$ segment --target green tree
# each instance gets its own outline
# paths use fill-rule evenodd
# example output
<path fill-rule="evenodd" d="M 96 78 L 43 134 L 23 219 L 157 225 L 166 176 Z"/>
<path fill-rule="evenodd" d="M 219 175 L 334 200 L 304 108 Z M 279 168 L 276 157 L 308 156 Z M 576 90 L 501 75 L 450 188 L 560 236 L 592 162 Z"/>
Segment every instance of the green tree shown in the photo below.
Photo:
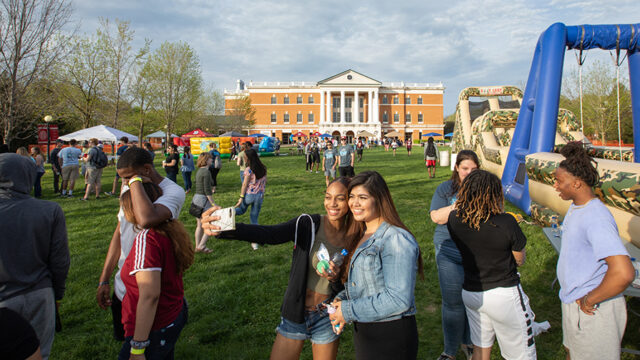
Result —
<path fill-rule="evenodd" d="M 226 120 L 224 126 L 226 131 L 241 131 L 243 127 L 247 126 L 250 127 L 254 125 L 256 120 L 255 113 L 256 115 L 256 110 L 251 103 L 251 99 L 247 96 L 236 96 L 230 103 L 231 107 L 227 113 Z"/>
<path fill-rule="evenodd" d="M 144 137 L 145 124 L 148 112 L 153 108 L 153 97 L 151 80 L 150 75 L 150 65 L 148 60 L 143 62 L 140 59 L 137 63 L 137 68 L 131 84 L 130 85 L 130 91 L 132 102 L 137 108 L 135 112 L 135 117 L 137 117 L 138 138 L 142 140 Z"/>
<path fill-rule="evenodd" d="M 154 101 L 166 124 L 166 142 L 170 144 L 170 134 L 174 131 L 174 127 L 179 115 L 188 110 L 189 93 L 202 84 L 198 55 L 186 42 L 165 42 L 149 57 L 149 75 Z"/>

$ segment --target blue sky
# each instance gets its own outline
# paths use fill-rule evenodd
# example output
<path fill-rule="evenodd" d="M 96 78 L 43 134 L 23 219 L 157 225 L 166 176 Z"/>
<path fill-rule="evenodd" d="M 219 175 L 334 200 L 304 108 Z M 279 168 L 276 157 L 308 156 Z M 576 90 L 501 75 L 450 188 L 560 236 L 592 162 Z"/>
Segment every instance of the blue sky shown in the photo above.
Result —
<path fill-rule="evenodd" d="M 569 25 L 588 24 L 621 24 L 639 22 L 640 4 L 639 0 L 586 1 L 562 0 L 539 1 L 523 0 L 500 1 L 496 0 L 404 1 L 302 1 L 298 0 L 254 1 L 241 0 L 227 1 L 183 0 L 179 1 L 123 0 L 83 0 L 74 2 L 75 17 L 81 21 L 80 32 L 89 34 L 95 32 L 100 17 L 130 21 L 136 37 L 136 44 L 141 45 L 144 38 L 151 39 L 153 49 L 165 41 L 186 41 L 198 52 L 204 81 L 221 90 L 235 88 L 236 79 L 259 81 L 318 81 L 350 68 L 383 82 L 443 82 L 445 86 L 444 115 L 453 113 L 459 91 L 468 86 L 524 85 L 539 34 L 555 21 Z M 573 53 L 566 53 L 565 73 L 576 65 Z M 602 51 L 589 57 L 587 61 L 599 58 L 612 63 L 608 54 Z"/>

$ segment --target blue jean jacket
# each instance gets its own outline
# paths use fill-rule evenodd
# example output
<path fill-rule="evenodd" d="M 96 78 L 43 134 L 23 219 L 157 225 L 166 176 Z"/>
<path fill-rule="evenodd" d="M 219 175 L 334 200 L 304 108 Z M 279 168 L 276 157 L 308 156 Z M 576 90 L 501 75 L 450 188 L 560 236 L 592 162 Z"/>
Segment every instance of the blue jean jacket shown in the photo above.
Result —
<path fill-rule="evenodd" d="M 343 317 L 348 322 L 377 322 L 394 320 L 416 314 L 414 291 L 415 287 L 419 249 L 417 242 L 411 234 L 403 229 L 388 224 L 384 221 L 372 236 L 357 248 L 350 261 L 348 280 L 343 291 L 336 296 L 342 299 L 341 305 Z"/>

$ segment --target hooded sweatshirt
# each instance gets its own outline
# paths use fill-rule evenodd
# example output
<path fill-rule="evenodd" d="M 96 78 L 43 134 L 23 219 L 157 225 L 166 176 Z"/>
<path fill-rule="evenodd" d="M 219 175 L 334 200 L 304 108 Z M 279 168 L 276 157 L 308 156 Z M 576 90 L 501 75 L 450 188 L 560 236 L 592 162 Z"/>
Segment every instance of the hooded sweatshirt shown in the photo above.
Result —
<path fill-rule="evenodd" d="M 18 295 L 45 288 L 52 287 L 56 301 L 62 299 L 70 263 L 67 234 L 64 214 L 59 205 L 53 202 L 31 198 L 30 192 L 36 176 L 36 166 L 29 158 L 12 153 L 0 154 L 0 235 L 0 296 L 0 302 Z"/>

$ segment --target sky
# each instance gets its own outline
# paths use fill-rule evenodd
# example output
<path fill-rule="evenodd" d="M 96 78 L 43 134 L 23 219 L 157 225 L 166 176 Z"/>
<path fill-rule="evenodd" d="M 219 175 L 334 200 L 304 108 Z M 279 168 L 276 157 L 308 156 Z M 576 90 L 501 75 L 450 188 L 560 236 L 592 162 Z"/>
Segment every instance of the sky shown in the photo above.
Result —
<path fill-rule="evenodd" d="M 562 22 L 568 25 L 593 24 L 624 24 L 639 22 L 640 2 L 636 0 L 546 0 L 542 1 L 520 0 L 501 1 L 495 0 L 404 1 L 284 0 L 273 1 L 245 0 L 224 1 L 202 0 L 75 0 L 74 19 L 80 22 L 79 33 L 92 34 L 98 29 L 100 17 L 130 21 L 130 28 L 135 31 L 134 46 L 141 47 L 145 38 L 152 40 L 152 50 L 164 42 L 185 41 L 198 53 L 204 82 L 220 90 L 234 90 L 238 79 L 248 81 L 301 81 L 316 82 L 349 69 L 383 82 L 412 82 L 443 83 L 446 88 L 444 98 L 444 116 L 454 112 L 459 92 L 469 86 L 511 85 L 525 86 L 538 36 L 553 23 Z M 609 54 L 603 51 L 589 52 L 587 62 L 599 59 L 614 66 Z M 576 60 L 572 51 L 565 54 L 565 73 L 576 68 Z"/>

